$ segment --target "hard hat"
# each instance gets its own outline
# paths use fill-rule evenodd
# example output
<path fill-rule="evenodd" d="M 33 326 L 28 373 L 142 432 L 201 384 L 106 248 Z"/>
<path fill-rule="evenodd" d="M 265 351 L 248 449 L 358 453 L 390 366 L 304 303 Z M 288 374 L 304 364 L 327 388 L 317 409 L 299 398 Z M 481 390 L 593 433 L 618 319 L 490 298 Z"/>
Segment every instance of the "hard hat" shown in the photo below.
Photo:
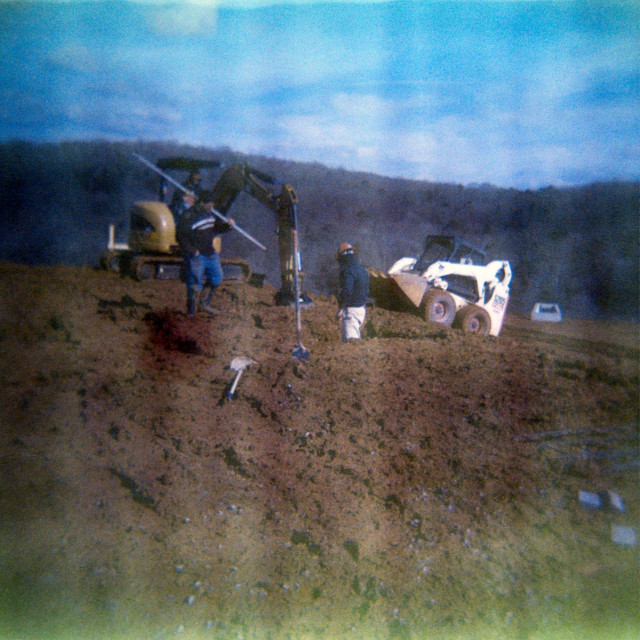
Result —
<path fill-rule="evenodd" d="M 351 244 L 347 243 L 342 243 L 339 248 L 338 253 L 338 255 L 340 255 L 346 251 L 350 250 L 354 250 L 354 248 Z"/>

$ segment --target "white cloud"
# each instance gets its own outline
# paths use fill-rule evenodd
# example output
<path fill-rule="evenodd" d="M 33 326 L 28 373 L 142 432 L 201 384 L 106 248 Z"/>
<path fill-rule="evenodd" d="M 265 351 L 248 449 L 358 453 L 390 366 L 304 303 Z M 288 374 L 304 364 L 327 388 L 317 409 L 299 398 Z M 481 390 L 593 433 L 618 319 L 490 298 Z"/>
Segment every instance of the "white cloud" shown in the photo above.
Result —
<path fill-rule="evenodd" d="M 637 44 L 630 39 L 635 30 L 615 24 L 602 33 L 548 22 L 529 30 L 530 41 L 512 40 L 508 30 L 489 45 L 468 25 L 455 42 L 443 42 L 429 53 L 419 44 L 432 35 L 433 24 L 417 25 L 415 51 L 391 29 L 370 34 L 370 28 L 354 34 L 343 24 L 335 30 L 329 3 L 326 12 L 312 12 L 322 20 L 307 22 L 302 11 L 299 25 L 262 23 L 262 14 L 222 15 L 218 7 L 274 4 L 268 0 L 176 2 L 148 0 L 154 4 L 144 11 L 136 10 L 132 28 L 119 14 L 101 36 L 81 30 L 85 21 L 69 22 L 69 31 L 50 39 L 45 24 L 35 35 L 40 43 L 29 56 L 19 33 L 5 36 L 5 58 L 17 61 L 0 76 L 13 93 L 2 108 L 6 121 L 25 131 L 24 111 L 32 117 L 31 130 L 51 133 L 60 125 L 67 132 L 99 131 L 102 136 L 158 137 L 214 146 L 224 144 L 241 151 L 412 178 L 465 183 L 490 182 L 502 185 L 535 186 L 611 176 L 637 176 L 640 117 L 637 112 Z M 29 109 L 29 94 L 39 87 L 36 96 L 44 108 Z M 229 21 L 215 38 L 210 37 L 227 17 Z M 26 82 L 40 73 L 41 82 Z"/>
<path fill-rule="evenodd" d="M 331 104 L 337 117 L 344 117 L 349 119 L 362 120 L 376 119 L 385 115 L 391 106 L 389 101 L 373 94 L 362 94 L 348 93 L 340 92 L 331 99 Z"/>
<path fill-rule="evenodd" d="M 199 2 L 186 4 L 164 4 L 154 7 L 148 19 L 149 28 L 158 34 L 172 36 L 191 36 L 201 34 L 214 34 L 217 22 L 217 10 L 216 3 L 200 0 Z"/>
<path fill-rule="evenodd" d="M 602 120 L 603 126 L 617 117 L 630 119 L 631 113 L 600 113 L 587 107 L 573 111 L 550 110 L 540 114 L 532 108 L 530 121 L 527 114 L 506 110 L 481 110 L 472 116 L 450 115 L 428 121 L 414 121 L 403 127 L 388 127 L 387 119 L 392 112 L 402 118 L 402 102 L 397 99 L 386 99 L 370 94 L 362 95 L 340 92 L 331 97 L 323 99 L 316 109 L 301 113 L 276 114 L 264 109 L 243 113 L 247 118 L 237 130 L 222 135 L 222 142 L 249 152 L 284 157 L 295 160 L 320 162 L 332 166 L 426 180 L 467 184 L 485 182 L 534 188 L 540 186 L 570 184 L 581 171 L 592 179 L 605 174 L 612 155 L 629 156 L 624 140 L 595 139 L 592 131 L 593 119 Z M 625 161 L 623 170 L 631 177 L 638 159 L 637 154 Z M 425 105 L 430 103 L 429 97 L 423 96 Z M 583 133 L 575 129 L 580 126 L 586 127 Z M 620 159 L 616 157 L 615 164 L 620 166 Z"/>

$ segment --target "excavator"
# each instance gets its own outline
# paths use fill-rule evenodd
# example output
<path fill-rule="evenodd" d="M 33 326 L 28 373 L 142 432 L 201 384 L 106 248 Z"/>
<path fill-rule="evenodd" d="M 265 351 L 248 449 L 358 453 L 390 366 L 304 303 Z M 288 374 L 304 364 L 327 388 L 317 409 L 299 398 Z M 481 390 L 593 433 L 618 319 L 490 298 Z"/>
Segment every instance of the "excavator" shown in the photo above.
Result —
<path fill-rule="evenodd" d="M 125 244 L 115 242 L 115 227 L 110 225 L 108 246 L 100 261 L 103 268 L 120 273 L 127 272 L 139 280 L 180 278 L 183 261 L 176 238 L 176 219 L 168 204 L 168 182 L 171 182 L 185 192 L 189 191 L 170 177 L 167 171 L 188 171 L 191 175 L 205 169 L 222 166 L 218 161 L 183 158 L 161 158 L 155 165 L 137 156 L 161 176 L 158 201 L 139 201 L 134 203 L 130 212 L 129 242 Z M 213 203 L 214 213 L 223 217 L 229 212 L 238 196 L 244 192 L 262 204 L 276 215 L 278 228 L 279 256 L 281 275 L 281 287 L 276 296 L 276 304 L 290 305 L 296 302 L 296 290 L 298 290 L 298 303 L 309 304 L 311 299 L 299 290 L 303 275 L 300 266 L 300 256 L 297 246 L 297 196 L 293 188 L 244 163 L 236 163 L 226 168 L 211 190 L 206 192 L 206 200 Z M 253 277 L 246 261 L 235 259 L 223 259 L 222 263 L 226 274 L 232 279 L 248 280 Z M 220 237 L 215 239 L 216 249 L 220 252 Z"/>

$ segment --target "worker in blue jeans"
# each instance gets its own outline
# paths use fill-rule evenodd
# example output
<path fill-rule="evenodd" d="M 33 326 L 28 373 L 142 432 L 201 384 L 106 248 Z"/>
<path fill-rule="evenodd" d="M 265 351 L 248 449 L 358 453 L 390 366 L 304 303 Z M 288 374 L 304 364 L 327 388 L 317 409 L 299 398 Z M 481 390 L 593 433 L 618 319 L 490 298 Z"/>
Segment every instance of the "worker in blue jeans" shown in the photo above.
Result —
<path fill-rule="evenodd" d="M 235 224 L 233 219 L 229 217 L 225 223 L 211 213 L 213 203 L 200 201 L 186 211 L 180 218 L 177 233 L 177 238 L 185 259 L 187 298 L 187 315 L 195 315 L 196 307 L 212 315 L 218 312 L 210 306 L 212 298 L 223 278 L 223 271 L 219 255 L 214 246 L 214 240 L 218 235 L 228 232 Z M 199 303 L 197 304 L 198 293 L 201 293 Z"/>

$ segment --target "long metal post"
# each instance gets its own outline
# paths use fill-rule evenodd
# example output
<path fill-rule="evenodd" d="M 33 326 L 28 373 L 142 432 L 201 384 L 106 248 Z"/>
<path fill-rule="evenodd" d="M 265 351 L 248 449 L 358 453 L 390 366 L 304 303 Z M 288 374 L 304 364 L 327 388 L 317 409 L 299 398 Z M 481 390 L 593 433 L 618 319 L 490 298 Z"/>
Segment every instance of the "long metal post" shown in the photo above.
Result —
<path fill-rule="evenodd" d="M 144 164 L 183 192 L 192 195 L 196 195 L 191 191 L 189 190 L 171 176 L 142 156 L 134 152 L 133 155 Z"/>
<path fill-rule="evenodd" d="M 142 156 L 136 153 L 132 154 L 144 164 L 183 192 L 191 195 L 195 195 L 171 176 L 163 171 L 158 167 Z M 268 251 L 266 247 L 236 224 L 231 227 L 252 242 L 257 246 L 265 251 Z M 229 220 L 221 213 L 212 207 L 210 211 L 217 217 L 226 222 Z"/>
<path fill-rule="evenodd" d="M 292 227 L 293 253 L 294 289 L 295 301 L 296 323 L 296 328 L 298 344 L 293 351 L 293 357 L 303 361 L 308 361 L 310 357 L 310 351 L 304 347 L 301 341 L 301 334 L 302 330 L 301 321 L 300 296 L 299 269 L 298 261 L 299 259 L 299 251 L 297 221 L 297 212 L 295 204 L 292 204 L 291 214 L 293 223 Z"/>
<path fill-rule="evenodd" d="M 266 251 L 267 249 L 264 245 L 257 240 L 251 236 L 245 231 L 234 223 L 232 227 L 242 235 L 262 249 Z M 228 224 L 228 218 L 220 212 L 215 209 L 213 206 L 210 210 L 213 214 L 224 222 Z"/>

